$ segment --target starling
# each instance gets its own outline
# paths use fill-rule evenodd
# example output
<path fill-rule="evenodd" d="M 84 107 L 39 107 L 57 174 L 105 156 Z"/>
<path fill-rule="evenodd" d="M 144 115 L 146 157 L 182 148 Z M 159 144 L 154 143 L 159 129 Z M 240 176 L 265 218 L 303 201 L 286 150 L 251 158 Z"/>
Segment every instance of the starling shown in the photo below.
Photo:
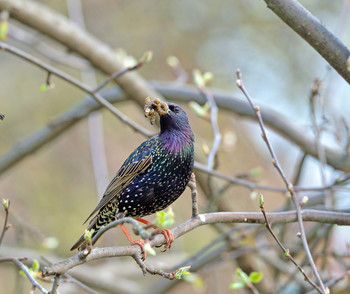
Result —
<path fill-rule="evenodd" d="M 144 142 L 132 152 L 123 164 L 107 188 L 101 200 L 85 222 L 94 216 L 89 225 L 87 230 L 94 230 L 93 237 L 101 227 L 106 225 L 115 220 L 124 217 L 140 218 L 164 209 L 173 203 L 184 191 L 189 181 L 193 171 L 194 161 L 194 135 L 190 126 L 189 121 L 185 112 L 180 106 L 172 103 L 168 103 L 168 110 L 163 112 L 158 112 L 160 116 L 160 133 Z M 82 250 L 86 248 L 86 243 L 83 234 L 70 250 L 78 249 Z M 168 237 L 164 234 L 167 240 L 168 242 Z"/>

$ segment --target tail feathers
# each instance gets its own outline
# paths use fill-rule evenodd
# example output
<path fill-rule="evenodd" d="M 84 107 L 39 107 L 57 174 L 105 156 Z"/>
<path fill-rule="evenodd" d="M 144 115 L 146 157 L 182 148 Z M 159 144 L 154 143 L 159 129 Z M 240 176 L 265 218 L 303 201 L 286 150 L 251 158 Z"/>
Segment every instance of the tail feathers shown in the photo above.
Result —
<path fill-rule="evenodd" d="M 84 237 L 85 234 L 83 234 L 72 247 L 70 250 L 72 251 L 76 249 L 77 249 L 80 251 L 84 250 L 87 246 L 87 243 Z M 94 237 L 100 228 L 102 226 L 98 226 L 97 223 L 97 216 L 96 218 L 92 220 L 87 229 L 88 230 L 94 230 L 92 237 Z"/>
<path fill-rule="evenodd" d="M 88 230 L 94 230 L 94 232 L 92 235 L 93 238 L 99 230 L 104 226 L 115 220 L 116 211 L 112 209 L 108 206 L 106 206 L 104 210 L 100 213 L 97 214 L 91 221 L 87 229 Z M 73 246 L 70 250 L 72 251 L 73 250 L 78 248 L 79 251 L 83 250 L 86 248 L 87 244 L 85 240 L 84 235 L 82 235 L 79 239 Z M 94 244 L 97 240 L 95 240 Z"/>

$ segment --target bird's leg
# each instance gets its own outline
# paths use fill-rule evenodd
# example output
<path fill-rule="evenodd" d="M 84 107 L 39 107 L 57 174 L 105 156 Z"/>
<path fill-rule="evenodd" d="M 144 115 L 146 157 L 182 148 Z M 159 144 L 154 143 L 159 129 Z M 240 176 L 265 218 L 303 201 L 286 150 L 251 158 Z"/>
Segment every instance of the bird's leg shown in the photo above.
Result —
<path fill-rule="evenodd" d="M 127 230 L 125 226 L 126 225 L 120 225 L 121 228 L 123 232 L 127 238 L 131 245 L 139 245 L 141 249 L 142 253 L 142 259 L 144 262 L 146 255 L 146 251 L 145 253 L 144 247 L 145 243 L 143 239 L 135 240 L 133 239 Z"/>
<path fill-rule="evenodd" d="M 172 232 L 168 229 L 164 229 L 159 232 L 162 234 L 163 234 L 166 240 L 165 248 L 164 248 L 163 252 L 167 251 L 171 246 L 171 244 L 174 240 L 174 236 Z M 153 228 L 159 230 L 159 227 L 144 219 L 140 218 L 138 218 L 134 219 L 144 224 L 149 225 Z"/>

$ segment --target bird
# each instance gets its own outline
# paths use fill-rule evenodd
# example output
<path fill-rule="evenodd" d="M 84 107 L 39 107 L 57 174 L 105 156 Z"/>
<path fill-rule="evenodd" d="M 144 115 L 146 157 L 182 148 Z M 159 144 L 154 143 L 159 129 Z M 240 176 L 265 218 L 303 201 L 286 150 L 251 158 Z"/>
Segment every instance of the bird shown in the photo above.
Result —
<path fill-rule="evenodd" d="M 174 103 L 167 103 L 168 111 L 158 112 L 160 117 L 160 133 L 145 141 L 133 151 L 125 161 L 108 186 L 100 201 L 85 222 L 92 218 L 87 229 L 93 231 L 92 238 L 104 226 L 118 219 L 125 217 L 131 217 L 143 223 L 150 223 L 142 218 L 143 217 L 165 209 L 175 201 L 184 191 L 192 175 L 194 164 L 194 135 L 185 111 L 182 107 Z M 88 246 L 83 234 L 71 249 L 84 250 Z M 144 242 L 139 240 L 133 241 L 123 225 L 121 227 L 131 244 L 138 244 L 143 251 Z M 165 250 L 174 239 L 169 229 L 162 230 L 167 242 Z"/>

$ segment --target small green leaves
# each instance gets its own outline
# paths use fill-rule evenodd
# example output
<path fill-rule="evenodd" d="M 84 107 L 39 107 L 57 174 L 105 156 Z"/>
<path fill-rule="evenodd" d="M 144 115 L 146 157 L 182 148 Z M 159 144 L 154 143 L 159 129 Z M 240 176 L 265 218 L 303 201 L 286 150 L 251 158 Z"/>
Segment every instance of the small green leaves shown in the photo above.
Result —
<path fill-rule="evenodd" d="M 244 285 L 247 285 L 250 281 L 249 276 L 243 271 L 239 268 L 237 268 L 236 272 L 239 278 Z"/>
<path fill-rule="evenodd" d="M 32 267 L 33 271 L 38 272 L 40 268 L 40 262 L 39 264 L 38 260 L 34 259 L 33 262 L 33 263 Z"/>
<path fill-rule="evenodd" d="M 309 200 L 308 196 L 303 196 L 302 201 L 301 199 L 300 206 L 301 206 L 305 205 Z"/>
<path fill-rule="evenodd" d="M 26 269 L 27 269 L 29 273 L 34 279 L 38 277 L 40 269 L 40 264 L 37 259 L 33 259 L 33 262 L 32 267 L 29 268 L 25 265 L 24 265 Z M 24 271 L 20 270 L 19 273 L 21 275 L 25 277 L 26 277 L 26 273 L 25 275 Z"/>
<path fill-rule="evenodd" d="M 207 102 L 202 106 L 197 103 L 198 102 L 190 101 L 188 105 L 195 113 L 198 117 L 209 118 L 209 112 L 210 106 L 208 102 Z"/>
<path fill-rule="evenodd" d="M 90 244 L 92 236 L 95 231 L 94 229 L 90 230 L 85 230 L 84 234 L 84 238 L 88 244 L 89 242 Z"/>
<path fill-rule="evenodd" d="M 261 209 L 264 205 L 264 198 L 262 194 L 260 194 L 259 197 L 259 202 Z"/>
<path fill-rule="evenodd" d="M 157 212 L 156 217 L 155 225 L 162 229 L 168 228 L 170 226 L 174 223 L 174 217 L 175 215 L 171 207 L 169 207 L 167 211 L 163 211 Z"/>
<path fill-rule="evenodd" d="M 214 75 L 210 72 L 206 72 L 202 74 L 200 70 L 196 69 L 195 68 L 192 72 L 193 81 L 196 86 L 201 89 L 203 89 L 214 77 Z"/>
<path fill-rule="evenodd" d="M 2 41 L 6 40 L 8 32 L 8 24 L 9 12 L 6 10 L 5 10 L 0 13 L 0 41 Z"/>
<path fill-rule="evenodd" d="M 137 63 L 136 59 L 133 56 L 129 55 L 128 54 L 125 49 L 121 48 L 117 48 L 115 51 L 115 54 L 118 59 L 123 62 L 124 66 L 128 67 L 132 67 L 136 65 Z"/>
<path fill-rule="evenodd" d="M 10 204 L 10 203 L 9 199 L 3 199 L 2 201 L 4 209 L 6 210 L 4 211 L 8 211 Z"/>
<path fill-rule="evenodd" d="M 259 283 L 262 280 L 263 276 L 264 275 L 260 272 L 251 272 L 249 276 L 243 271 L 239 268 L 238 268 L 236 272 L 239 279 L 240 280 L 229 285 L 230 289 L 235 290 L 241 289 L 247 287 L 251 288 L 253 287 L 252 283 L 253 284 Z"/>
<path fill-rule="evenodd" d="M 54 88 L 55 86 L 56 85 L 52 82 L 49 84 L 45 83 L 40 86 L 40 91 L 43 92 Z"/>
<path fill-rule="evenodd" d="M 237 290 L 245 287 L 245 285 L 241 282 L 236 282 L 229 285 L 230 289 L 235 290 Z"/>
<path fill-rule="evenodd" d="M 201 73 L 200 70 L 196 69 L 195 68 L 192 72 L 192 76 L 194 84 L 198 87 L 204 87 L 205 85 L 205 83 Z"/>
<path fill-rule="evenodd" d="M 184 266 L 186 267 L 182 267 L 175 271 L 174 275 L 175 279 L 182 279 L 183 274 L 184 275 L 188 275 L 192 274 L 188 271 L 191 267 L 192 266 Z"/>
<path fill-rule="evenodd" d="M 194 273 L 189 273 L 191 274 L 187 274 L 182 277 L 185 281 L 190 283 L 194 285 L 197 288 L 202 288 L 204 286 L 204 282 L 202 278 L 198 275 Z"/>
<path fill-rule="evenodd" d="M 144 64 L 150 63 L 153 57 L 153 52 L 151 51 L 146 51 L 142 56 L 139 61 L 139 63 Z"/>
<path fill-rule="evenodd" d="M 156 251 L 152 248 L 149 242 L 148 242 L 144 244 L 143 250 L 148 254 L 154 256 L 156 255 Z"/>
<path fill-rule="evenodd" d="M 252 272 L 251 274 L 250 272 L 249 278 L 251 282 L 255 284 L 255 283 L 259 283 L 262 279 L 263 278 L 263 274 L 260 272 Z"/>
<path fill-rule="evenodd" d="M 286 249 L 285 254 L 286 257 L 289 257 L 290 256 L 290 252 L 289 249 Z"/>

